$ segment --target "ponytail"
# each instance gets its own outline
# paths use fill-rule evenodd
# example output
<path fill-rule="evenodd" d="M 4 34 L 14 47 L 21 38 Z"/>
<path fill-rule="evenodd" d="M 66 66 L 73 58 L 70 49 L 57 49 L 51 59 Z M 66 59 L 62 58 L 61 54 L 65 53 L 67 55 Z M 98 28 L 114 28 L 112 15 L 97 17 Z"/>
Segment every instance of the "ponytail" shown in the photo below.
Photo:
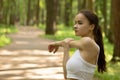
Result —
<path fill-rule="evenodd" d="M 98 60 L 98 64 L 97 62 L 98 68 L 98 72 L 101 72 L 102 73 L 106 71 L 106 64 L 104 51 L 103 40 L 101 31 L 101 27 L 100 26 L 96 26 L 98 27 L 94 27 L 97 29 L 94 29 L 93 33 L 94 33 L 96 43 L 99 45 L 100 49 Z"/>

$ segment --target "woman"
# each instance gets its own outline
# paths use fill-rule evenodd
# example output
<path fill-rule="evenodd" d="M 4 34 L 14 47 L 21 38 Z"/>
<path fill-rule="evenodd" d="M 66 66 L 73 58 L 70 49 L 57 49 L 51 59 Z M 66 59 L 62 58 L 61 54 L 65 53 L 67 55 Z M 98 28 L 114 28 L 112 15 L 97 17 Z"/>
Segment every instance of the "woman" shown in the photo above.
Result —
<path fill-rule="evenodd" d="M 63 47 L 64 49 L 63 66 L 64 74 L 64 78 L 67 80 L 92 80 L 93 75 L 97 65 L 98 69 L 98 72 L 104 73 L 102 72 L 106 71 L 106 64 L 104 52 L 102 37 L 101 29 L 100 28 L 98 18 L 95 14 L 89 11 L 83 10 L 85 11 L 81 11 L 77 16 L 76 14 L 74 28 L 75 34 L 76 36 L 80 36 L 81 37 L 80 40 L 74 40 L 70 38 L 67 38 L 61 41 L 54 42 L 49 44 L 48 48 L 49 50 L 49 52 L 56 52 L 58 50 L 59 46 Z M 76 50 L 75 52 L 69 60 L 69 49 L 71 48 L 76 48 Z"/>

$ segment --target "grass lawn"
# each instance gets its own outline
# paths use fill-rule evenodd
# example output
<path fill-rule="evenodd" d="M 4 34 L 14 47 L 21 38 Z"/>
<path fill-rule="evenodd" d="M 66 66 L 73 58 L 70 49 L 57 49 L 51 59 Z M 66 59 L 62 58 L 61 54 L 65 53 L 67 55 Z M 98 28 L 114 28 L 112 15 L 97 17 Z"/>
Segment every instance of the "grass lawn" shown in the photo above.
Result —
<path fill-rule="evenodd" d="M 119 77 L 120 73 L 120 62 L 114 63 L 114 64 L 110 62 L 111 58 L 112 58 L 113 48 L 113 44 L 110 44 L 105 36 L 103 37 L 104 43 L 105 52 L 107 64 L 107 72 L 106 72 L 102 74 L 97 72 L 97 70 L 95 71 L 95 75 L 94 76 L 98 78 L 100 79 L 98 80 L 120 80 L 120 75 Z M 56 34 L 54 36 L 52 35 L 45 35 L 41 36 L 43 37 L 54 40 L 62 40 L 67 37 L 70 37 L 75 39 L 79 39 L 79 37 L 74 36 L 74 33 L 72 27 L 68 28 L 64 27 L 64 25 L 60 24 L 62 25 L 59 25 L 57 26 L 58 30 Z M 40 25 L 39 28 L 45 30 L 45 26 L 44 25 Z M 74 49 L 71 49 L 71 50 L 70 52 L 71 56 L 74 51 Z"/>

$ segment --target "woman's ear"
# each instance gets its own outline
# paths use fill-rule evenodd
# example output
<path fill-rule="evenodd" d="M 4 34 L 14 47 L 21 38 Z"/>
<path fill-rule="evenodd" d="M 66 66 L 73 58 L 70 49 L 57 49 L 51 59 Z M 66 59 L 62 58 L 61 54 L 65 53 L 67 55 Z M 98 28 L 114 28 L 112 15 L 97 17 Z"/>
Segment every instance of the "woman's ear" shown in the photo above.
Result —
<path fill-rule="evenodd" d="M 92 24 L 90 26 L 90 30 L 94 30 L 95 26 L 96 25 Z"/>

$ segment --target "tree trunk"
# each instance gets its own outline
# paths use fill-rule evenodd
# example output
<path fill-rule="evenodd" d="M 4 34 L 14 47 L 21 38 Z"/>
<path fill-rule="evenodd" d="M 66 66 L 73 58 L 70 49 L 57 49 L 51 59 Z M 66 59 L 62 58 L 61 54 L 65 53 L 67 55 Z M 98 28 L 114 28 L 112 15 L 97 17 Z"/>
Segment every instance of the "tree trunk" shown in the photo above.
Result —
<path fill-rule="evenodd" d="M 107 1 L 105 0 L 101 1 L 103 2 L 102 13 L 103 13 L 104 23 L 103 22 L 104 26 L 103 24 L 104 30 L 104 31 L 107 35 Z"/>
<path fill-rule="evenodd" d="M 82 8 L 82 3 L 83 5 L 82 0 L 77 0 L 78 4 L 78 13 Z"/>
<path fill-rule="evenodd" d="M 10 14 L 9 18 L 10 16 L 9 20 L 10 18 L 9 23 L 10 25 L 14 25 L 15 23 L 15 15 L 14 14 Z"/>
<path fill-rule="evenodd" d="M 114 38 L 114 49 L 112 61 L 120 61 L 120 30 L 119 32 L 120 28 L 120 10 L 119 12 L 120 8 L 120 0 L 112 0 L 111 3 L 111 24 L 113 32 Z"/>
<path fill-rule="evenodd" d="M 78 12 L 81 10 L 86 8 L 86 0 L 77 0 L 78 4 Z"/>
<path fill-rule="evenodd" d="M 66 26 L 68 27 L 70 24 L 70 20 L 72 12 L 72 1 L 74 0 L 65 0 L 65 16 L 64 14 L 65 21 L 64 21 Z"/>
<path fill-rule="evenodd" d="M 39 15 L 40 9 L 39 4 L 40 0 L 37 0 L 36 3 L 37 3 L 36 6 L 36 21 L 35 19 L 37 26 L 39 23 Z"/>
<path fill-rule="evenodd" d="M 87 0 L 86 3 L 86 8 L 92 11 L 93 11 L 93 0 Z"/>
<path fill-rule="evenodd" d="M 61 19 L 60 21 L 60 17 L 62 17 L 61 14 L 61 9 L 60 0 L 58 0 L 57 4 L 58 2 L 57 9 L 57 15 L 56 20 L 57 22 L 55 23 L 60 23 Z"/>
<path fill-rule="evenodd" d="M 112 38 L 113 35 L 111 31 L 111 27 L 110 29 L 108 25 L 107 27 L 107 0 L 102 0 L 102 4 L 100 4 L 104 6 L 100 6 L 101 8 L 101 9 L 103 16 L 104 20 L 103 25 L 103 29 L 107 38 L 108 38 L 109 42 L 113 43 L 113 36 Z"/>
<path fill-rule="evenodd" d="M 29 25 L 30 21 L 31 13 L 31 0 L 28 0 L 28 4 L 27 15 L 27 20 L 26 24 Z"/>
<path fill-rule="evenodd" d="M 62 1 L 59 1 L 58 7 L 59 5 L 58 12 L 58 23 L 64 23 L 65 19 L 64 18 L 65 14 L 64 16 L 65 12 L 64 11 L 64 6 L 62 5 L 65 5 L 65 0 L 60 0 Z"/>
<path fill-rule="evenodd" d="M 3 0 L 0 0 L 0 23 L 3 23 Z"/>
<path fill-rule="evenodd" d="M 9 7 L 10 11 L 9 20 L 9 24 L 11 25 L 14 25 L 15 23 L 15 21 L 16 17 L 15 19 L 16 13 L 16 4 L 15 0 L 12 0 L 12 2 L 10 2 L 10 7 L 9 5 L 10 9 Z"/>
<path fill-rule="evenodd" d="M 45 10 L 44 9 L 40 9 L 41 14 L 40 12 L 41 16 L 40 20 L 43 25 L 45 22 Z"/>
<path fill-rule="evenodd" d="M 46 14 L 47 18 L 46 23 L 46 31 L 45 29 L 46 34 L 54 35 L 56 30 L 56 22 L 57 8 L 57 0 L 46 0 L 47 16 Z"/>

